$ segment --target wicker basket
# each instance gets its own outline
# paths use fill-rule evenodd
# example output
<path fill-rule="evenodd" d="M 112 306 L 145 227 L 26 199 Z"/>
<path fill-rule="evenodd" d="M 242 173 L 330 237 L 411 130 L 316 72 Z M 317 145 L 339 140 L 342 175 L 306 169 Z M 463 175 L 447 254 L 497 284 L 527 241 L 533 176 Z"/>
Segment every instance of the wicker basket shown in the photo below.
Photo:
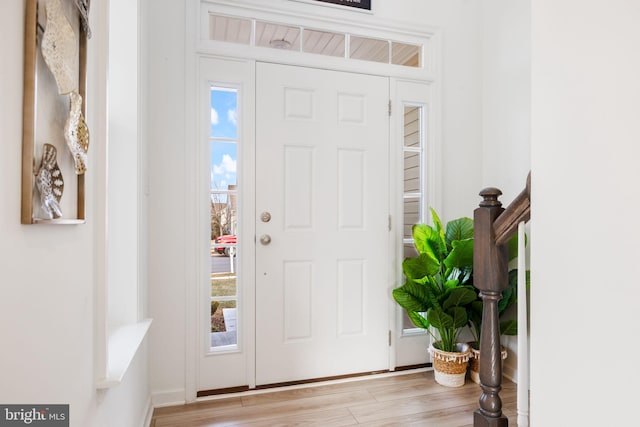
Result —
<path fill-rule="evenodd" d="M 432 358 L 436 382 L 442 385 L 450 387 L 459 387 L 464 385 L 467 368 L 470 355 L 470 346 L 465 343 L 456 343 L 457 352 L 447 352 L 438 349 L 432 345 L 428 348 Z"/>
<path fill-rule="evenodd" d="M 470 377 L 474 383 L 480 384 L 479 374 L 480 354 L 480 350 L 476 348 L 475 342 L 470 343 L 470 347 L 471 351 L 469 361 L 469 369 Z M 501 359 L 503 360 L 507 358 L 508 354 L 506 349 L 502 345 L 501 350 Z"/>

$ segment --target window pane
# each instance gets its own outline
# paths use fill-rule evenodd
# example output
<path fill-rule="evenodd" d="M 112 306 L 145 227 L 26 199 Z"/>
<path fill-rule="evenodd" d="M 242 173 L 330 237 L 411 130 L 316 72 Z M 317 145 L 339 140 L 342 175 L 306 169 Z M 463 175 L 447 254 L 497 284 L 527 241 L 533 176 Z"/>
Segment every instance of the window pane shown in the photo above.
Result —
<path fill-rule="evenodd" d="M 413 329 L 417 328 L 413 323 L 409 317 L 405 309 L 403 312 L 402 317 L 403 315 L 402 321 L 403 329 Z"/>
<path fill-rule="evenodd" d="M 235 300 L 231 301 L 211 301 L 211 347 L 219 347 L 233 345 L 237 345 L 237 326 L 236 322 L 237 316 L 237 305 Z"/>
<path fill-rule="evenodd" d="M 404 202 L 404 222 L 403 220 L 404 227 L 403 238 L 412 238 L 412 226 L 415 224 L 420 222 L 420 199 L 405 199 Z"/>
<path fill-rule="evenodd" d="M 420 54 L 421 50 L 420 46 L 416 45 L 406 44 L 402 43 L 392 42 L 392 64 L 408 66 L 415 67 L 420 67 Z"/>
<path fill-rule="evenodd" d="M 403 252 L 404 258 L 410 257 L 414 257 L 418 256 L 418 254 L 413 243 L 408 243 L 403 245 Z"/>
<path fill-rule="evenodd" d="M 420 125 L 421 107 L 409 106 L 411 107 L 405 107 L 404 112 L 404 147 L 420 147 Z"/>
<path fill-rule="evenodd" d="M 222 138 L 237 138 L 237 90 L 233 89 L 216 88 L 211 90 L 211 117 L 210 136 Z"/>
<path fill-rule="evenodd" d="M 350 58 L 384 63 L 389 63 L 389 42 L 385 40 L 380 40 L 376 39 L 353 36 L 350 39 Z"/>
<path fill-rule="evenodd" d="M 211 273 L 211 296 L 213 297 L 236 296 L 237 292 L 236 283 L 236 276 L 225 273 Z"/>
<path fill-rule="evenodd" d="M 219 195 L 216 201 L 226 203 L 227 199 L 226 194 L 234 188 L 237 183 L 237 143 L 234 141 L 213 141 L 210 148 L 211 174 L 211 190 Z"/>
<path fill-rule="evenodd" d="M 404 193 L 419 193 L 421 189 L 420 180 L 420 153 L 416 152 L 405 152 L 404 157 Z"/>
<path fill-rule="evenodd" d="M 345 53 L 345 35 L 341 34 L 305 29 L 303 35 L 304 40 L 303 51 L 305 52 L 338 57 L 344 57 Z"/>
<path fill-rule="evenodd" d="M 251 31 L 251 20 L 222 16 L 210 14 L 209 18 L 209 38 L 212 40 L 243 44 L 247 45 L 250 43 Z"/>
<path fill-rule="evenodd" d="M 256 24 L 256 31 L 255 42 L 256 46 L 268 47 L 289 50 L 300 51 L 300 28 L 259 21 Z"/>

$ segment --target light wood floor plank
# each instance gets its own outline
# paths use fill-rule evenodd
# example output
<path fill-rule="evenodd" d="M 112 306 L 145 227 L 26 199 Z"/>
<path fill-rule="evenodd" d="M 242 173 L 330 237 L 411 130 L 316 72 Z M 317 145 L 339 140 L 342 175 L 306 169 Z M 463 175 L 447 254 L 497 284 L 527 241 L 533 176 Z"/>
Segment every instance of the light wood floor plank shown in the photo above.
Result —
<path fill-rule="evenodd" d="M 227 397 L 220 397 L 187 405 L 155 409 L 151 427 L 210 427 L 229 426 L 266 427 L 311 426 L 334 427 L 357 425 L 371 427 L 403 426 L 473 427 L 473 411 L 477 409 L 481 390 L 479 386 L 468 379 L 465 385 L 459 388 L 447 388 L 436 383 L 430 370 L 368 377 L 351 381 L 318 384 L 301 387 L 278 389 L 267 392 L 244 393 Z M 516 385 L 505 379 L 501 396 L 503 403 L 503 412 L 509 417 L 510 426 L 516 426 Z"/>
<path fill-rule="evenodd" d="M 252 427 L 278 427 L 301 426 L 334 427 L 352 426 L 358 424 L 356 420 L 351 414 L 348 408 L 324 411 L 291 416 L 287 415 L 267 420 L 256 421 L 245 425 Z"/>
<path fill-rule="evenodd" d="M 471 401 L 478 396 L 478 391 L 470 388 L 461 388 L 442 393 L 430 394 L 402 399 L 394 400 L 390 400 L 373 404 L 360 405 L 352 407 L 351 411 L 360 423 L 387 418 L 395 418 L 403 416 L 460 406 Z"/>
<path fill-rule="evenodd" d="M 265 403 L 260 405 L 255 405 L 211 411 L 204 409 L 193 410 L 180 414 L 158 417 L 155 427 L 169 427 L 187 425 L 227 426 L 232 425 L 247 425 L 252 422 L 263 420 L 271 420 L 285 415 L 306 414 L 346 408 L 362 403 L 375 401 L 367 391 L 357 391 L 342 392 L 314 397 Z M 203 423 L 208 420 L 208 424 Z"/>

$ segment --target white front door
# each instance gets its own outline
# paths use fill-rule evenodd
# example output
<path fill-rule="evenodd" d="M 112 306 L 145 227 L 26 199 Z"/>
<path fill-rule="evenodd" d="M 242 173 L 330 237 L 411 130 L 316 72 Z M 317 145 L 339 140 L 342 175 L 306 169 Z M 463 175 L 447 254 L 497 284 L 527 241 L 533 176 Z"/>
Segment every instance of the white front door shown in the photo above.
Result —
<path fill-rule="evenodd" d="M 390 269 L 388 240 L 389 226 L 389 79 L 384 77 L 262 63 L 256 64 L 256 263 L 256 384 L 261 385 L 389 369 L 389 333 Z"/>

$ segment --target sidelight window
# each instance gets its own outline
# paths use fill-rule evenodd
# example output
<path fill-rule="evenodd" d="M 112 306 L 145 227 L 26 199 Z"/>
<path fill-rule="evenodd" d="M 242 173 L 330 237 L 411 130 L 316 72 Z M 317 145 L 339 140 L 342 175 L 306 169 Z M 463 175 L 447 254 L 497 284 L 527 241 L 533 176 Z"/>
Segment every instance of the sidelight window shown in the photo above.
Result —
<path fill-rule="evenodd" d="M 238 339 L 237 321 L 239 308 L 238 300 L 237 256 L 238 215 L 237 203 L 238 195 L 237 170 L 238 138 L 238 89 L 213 86 L 210 91 L 211 114 L 209 140 L 210 172 L 210 237 L 211 241 L 210 252 L 210 281 L 211 347 L 213 351 L 237 349 Z"/>
<path fill-rule="evenodd" d="M 412 235 L 412 228 L 413 224 L 424 222 L 425 189 L 424 180 L 424 158 L 423 151 L 424 139 L 422 134 L 423 106 L 404 105 L 403 131 L 403 206 L 403 258 L 417 256 Z M 404 312 L 403 323 L 403 329 L 411 329 L 416 328 Z"/>

